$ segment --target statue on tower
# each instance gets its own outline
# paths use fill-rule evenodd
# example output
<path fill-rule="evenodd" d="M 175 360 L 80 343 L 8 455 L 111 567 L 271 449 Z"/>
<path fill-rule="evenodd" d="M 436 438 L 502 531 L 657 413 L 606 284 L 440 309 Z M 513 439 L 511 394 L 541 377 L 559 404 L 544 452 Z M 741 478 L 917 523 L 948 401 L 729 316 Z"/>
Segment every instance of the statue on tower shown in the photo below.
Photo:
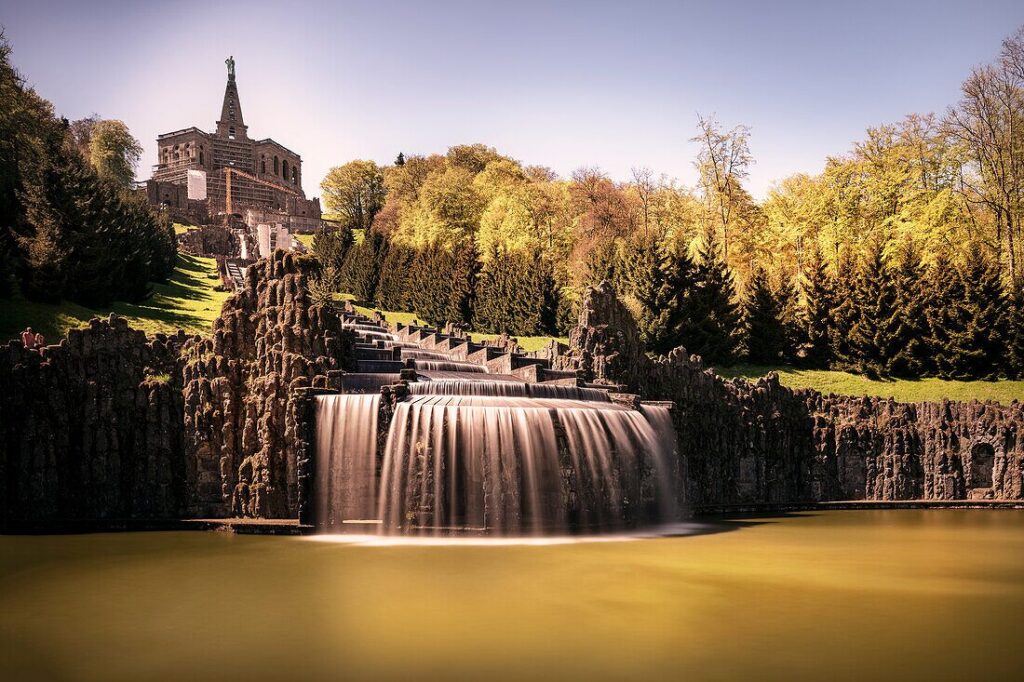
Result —
<path fill-rule="evenodd" d="M 224 61 L 227 66 L 228 72 L 228 79 L 232 81 L 235 80 L 235 61 L 231 55 L 230 57 Z"/>

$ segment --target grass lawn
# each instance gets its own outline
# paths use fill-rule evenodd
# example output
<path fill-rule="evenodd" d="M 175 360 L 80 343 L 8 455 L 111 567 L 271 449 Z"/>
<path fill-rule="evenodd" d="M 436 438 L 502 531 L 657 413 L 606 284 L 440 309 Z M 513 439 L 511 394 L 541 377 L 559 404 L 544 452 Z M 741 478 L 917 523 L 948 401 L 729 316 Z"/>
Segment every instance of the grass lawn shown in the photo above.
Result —
<path fill-rule="evenodd" d="M 844 372 L 824 370 L 804 370 L 786 366 L 771 367 L 743 365 L 725 368 L 715 368 L 718 374 L 727 378 L 737 377 L 755 379 L 771 371 L 778 372 L 782 384 L 794 388 L 810 388 L 826 393 L 891 397 L 903 402 L 934 401 L 945 399 L 968 401 L 972 399 L 997 401 L 1007 405 L 1015 399 L 1024 401 L 1024 381 L 999 380 L 995 381 L 956 381 L 933 378 L 917 379 L 874 380 L 861 376 Z"/>
<path fill-rule="evenodd" d="M 363 306 L 354 303 L 356 299 L 352 294 L 342 293 L 337 295 L 337 300 L 352 301 L 356 311 L 370 318 L 375 311 L 380 312 L 387 322 L 407 325 L 412 324 L 424 324 L 423 320 L 419 319 L 415 313 L 383 310 Z M 520 336 L 515 337 L 522 348 L 527 352 L 535 351 L 547 346 L 554 337 L 546 336 Z M 471 340 L 478 343 L 497 338 L 499 334 L 488 334 L 471 332 L 469 335 Z M 562 343 L 568 343 L 568 338 L 557 338 Z"/>
<path fill-rule="evenodd" d="M 514 337 L 525 352 L 530 352 L 535 351 L 545 347 L 549 344 L 551 340 L 557 338 L 558 341 L 564 344 L 568 344 L 568 338 L 562 337 L 540 336 L 518 336 Z M 498 338 L 499 334 L 470 333 L 471 340 L 478 343 L 484 341 Z"/>
<path fill-rule="evenodd" d="M 150 333 L 172 333 L 181 328 L 190 333 L 210 333 L 212 323 L 229 293 L 213 291 L 219 283 L 215 259 L 179 254 L 177 266 L 168 284 L 153 284 L 151 295 L 146 300 L 136 303 L 115 302 L 112 306 L 100 309 L 92 309 L 69 302 L 54 304 L 32 302 L 16 297 L 12 299 L 0 299 L 0 339 L 12 339 L 27 326 L 43 334 L 49 342 L 55 342 L 70 329 L 84 326 L 92 317 L 105 316 L 113 312 L 128 319 L 132 326 Z"/>

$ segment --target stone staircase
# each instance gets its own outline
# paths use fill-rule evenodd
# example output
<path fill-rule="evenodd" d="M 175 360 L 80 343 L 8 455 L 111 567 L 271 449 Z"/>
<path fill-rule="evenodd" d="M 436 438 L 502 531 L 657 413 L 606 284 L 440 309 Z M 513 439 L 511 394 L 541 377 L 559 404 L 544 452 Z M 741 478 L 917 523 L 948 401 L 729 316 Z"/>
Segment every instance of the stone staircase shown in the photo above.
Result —
<path fill-rule="evenodd" d="M 372 319 L 348 308 L 339 312 L 344 324 L 357 334 L 356 352 L 358 373 L 389 375 L 407 374 L 441 378 L 450 372 L 416 369 L 416 359 L 402 356 L 405 348 L 436 353 L 436 360 L 471 364 L 479 367 L 490 377 L 529 383 L 545 383 L 575 386 L 586 386 L 575 372 L 551 369 L 551 360 L 538 354 L 518 352 L 499 345 L 474 342 L 464 336 L 445 333 L 434 327 L 409 324 L 389 325 L 381 319 Z M 621 387 L 600 385 L 591 387 L 614 391 Z M 391 339 L 381 338 L 384 333 L 391 334 Z M 434 355 L 420 360 L 434 360 Z M 519 347 L 513 343 L 509 343 L 514 349 Z"/>

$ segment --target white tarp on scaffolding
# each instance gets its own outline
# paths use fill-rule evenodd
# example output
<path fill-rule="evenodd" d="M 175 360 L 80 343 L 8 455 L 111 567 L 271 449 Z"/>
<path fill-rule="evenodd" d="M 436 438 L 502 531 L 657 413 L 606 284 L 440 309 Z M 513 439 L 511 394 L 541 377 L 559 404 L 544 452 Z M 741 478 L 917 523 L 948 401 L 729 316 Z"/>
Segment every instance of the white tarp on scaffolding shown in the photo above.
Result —
<path fill-rule="evenodd" d="M 187 170 L 187 195 L 189 200 L 207 200 L 207 176 L 205 171 L 199 170 Z"/>
<path fill-rule="evenodd" d="M 262 259 L 267 257 L 272 253 L 271 236 L 271 225 L 267 224 L 257 224 L 257 238 L 259 251 L 259 255 Z"/>

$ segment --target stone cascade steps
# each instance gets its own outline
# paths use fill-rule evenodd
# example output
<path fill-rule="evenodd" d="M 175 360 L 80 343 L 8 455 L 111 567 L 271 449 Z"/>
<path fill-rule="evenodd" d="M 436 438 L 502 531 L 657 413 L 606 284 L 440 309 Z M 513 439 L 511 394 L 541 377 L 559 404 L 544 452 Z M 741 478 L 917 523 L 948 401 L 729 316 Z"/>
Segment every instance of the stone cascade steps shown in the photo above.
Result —
<path fill-rule="evenodd" d="M 494 379 L 576 386 L 584 386 L 576 373 L 550 369 L 550 359 L 533 354 L 511 352 L 499 346 L 474 342 L 465 337 L 449 334 L 430 326 L 396 324 L 391 327 L 382 320 L 375 320 L 351 310 L 339 311 L 345 324 L 372 327 L 395 335 L 396 342 L 385 341 L 366 333 L 369 329 L 354 329 L 359 340 L 356 345 L 357 371 L 361 373 L 417 376 L 417 374 L 434 378 L 444 378 L 449 372 L 413 369 L 414 359 L 402 357 L 402 348 L 406 347 L 435 352 L 454 362 L 472 363 L 486 368 L 486 375 Z M 621 387 L 593 385 L 592 388 L 614 390 Z"/>

